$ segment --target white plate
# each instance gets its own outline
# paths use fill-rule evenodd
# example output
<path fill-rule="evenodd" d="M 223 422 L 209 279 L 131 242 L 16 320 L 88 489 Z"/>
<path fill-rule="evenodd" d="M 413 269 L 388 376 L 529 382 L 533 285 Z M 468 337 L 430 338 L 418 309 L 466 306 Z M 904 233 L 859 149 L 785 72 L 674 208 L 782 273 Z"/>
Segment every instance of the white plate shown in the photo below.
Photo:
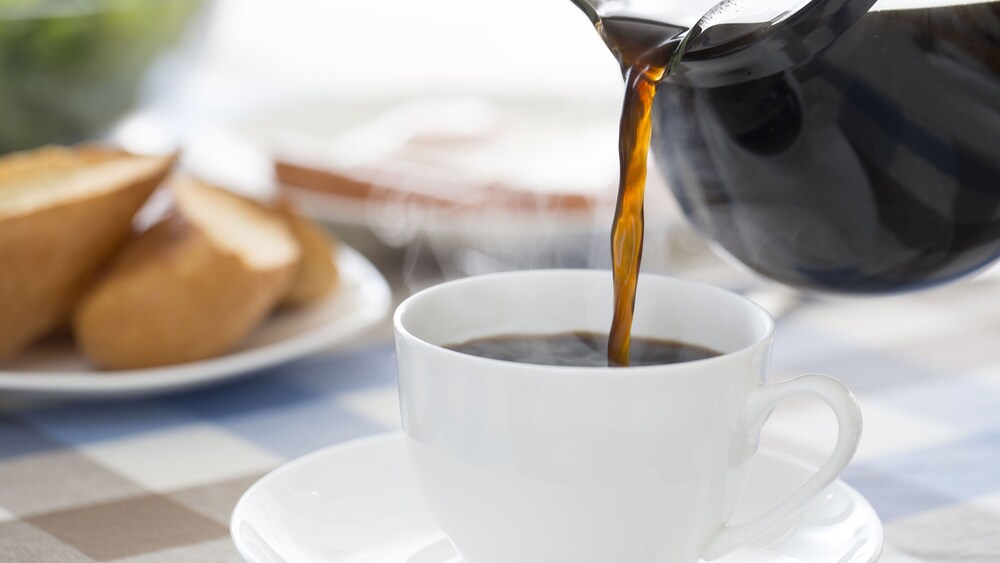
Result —
<path fill-rule="evenodd" d="M 252 563 L 461 563 L 460 558 L 435 523 L 419 489 L 406 452 L 405 436 L 393 433 L 330 447 L 291 462 L 263 477 L 246 492 L 236 506 L 231 521 L 231 535 L 241 555 Z M 870 563 L 879 560 L 883 542 L 883 529 L 876 513 L 858 492 L 838 480 L 807 506 L 797 518 L 764 540 L 721 558 L 718 563 Z M 806 480 L 815 470 L 779 454 L 762 451 L 754 459 L 748 486 L 734 516 L 735 521 L 749 519 L 768 510 Z"/>
<path fill-rule="evenodd" d="M 242 376 L 254 371 L 333 347 L 364 331 L 386 316 L 390 305 L 390 290 L 385 280 L 375 267 L 356 251 L 342 244 L 336 257 L 341 284 L 328 298 L 311 306 L 279 312 L 269 319 L 232 352 L 223 356 L 191 363 L 147 369 L 107 372 L 96 371 L 68 341 L 42 344 L 32 348 L 22 356 L 6 364 L 0 374 L 0 392 L 7 396 L 12 394 L 57 397 L 113 397 L 147 395 L 191 388 Z"/>

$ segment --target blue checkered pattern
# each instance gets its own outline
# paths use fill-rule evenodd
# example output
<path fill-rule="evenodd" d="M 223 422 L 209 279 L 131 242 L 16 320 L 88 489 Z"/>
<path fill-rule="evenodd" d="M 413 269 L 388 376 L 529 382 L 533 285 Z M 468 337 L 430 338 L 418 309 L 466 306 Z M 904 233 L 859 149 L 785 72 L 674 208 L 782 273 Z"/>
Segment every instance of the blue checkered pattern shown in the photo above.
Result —
<path fill-rule="evenodd" d="M 220 387 L 152 399 L 68 405 L 27 405 L 10 402 L 0 410 L 0 481 L 31 473 L 32 482 L 58 481 L 58 467 L 72 466 L 91 492 L 63 486 L 65 497 L 0 493 L 0 560 L 26 560 L 35 552 L 72 554 L 60 560 L 237 560 L 222 531 L 171 540 L 171 544 L 116 548 L 92 545 L 73 534 L 76 510 L 100 504 L 104 513 L 149 495 L 223 526 L 237 497 L 252 481 L 281 462 L 334 443 L 399 428 L 392 343 L 384 340 L 350 351 L 318 357 L 262 372 L 259 376 Z M 808 300 L 789 310 L 779 322 L 773 377 L 777 380 L 805 372 L 823 372 L 839 377 L 856 391 L 867 420 L 859 455 L 843 477 L 869 499 L 886 524 L 887 546 L 883 561 L 904 563 L 915 561 L 1000 562 L 1000 283 L 984 280 L 920 295 L 874 300 Z M 819 463 L 825 457 L 834 432 L 832 417 L 823 406 L 805 401 L 780 406 L 765 431 L 764 444 Z M 154 510 L 144 504 L 129 511 Z"/>
<path fill-rule="evenodd" d="M 321 356 L 263 371 L 257 376 L 236 384 L 159 397 L 113 402 L 96 402 L 51 406 L 9 405 L 0 419 L 0 459 L 59 448 L 141 437 L 146 433 L 198 423 L 209 423 L 285 459 L 290 459 L 328 445 L 398 428 L 395 391 L 395 361 L 391 343 L 383 343 L 337 355 Z M 353 397 L 378 394 L 377 414 L 352 406 Z"/>

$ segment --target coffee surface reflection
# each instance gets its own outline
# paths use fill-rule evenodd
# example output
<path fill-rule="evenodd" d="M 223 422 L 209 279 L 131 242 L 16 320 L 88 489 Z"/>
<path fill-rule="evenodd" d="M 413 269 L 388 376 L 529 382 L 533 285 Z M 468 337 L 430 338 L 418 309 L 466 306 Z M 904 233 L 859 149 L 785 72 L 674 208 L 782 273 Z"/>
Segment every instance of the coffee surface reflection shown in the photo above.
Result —
<path fill-rule="evenodd" d="M 472 340 L 456 344 L 449 344 L 444 347 L 460 352 L 486 358 L 521 363 L 558 366 L 589 367 L 608 367 L 607 335 L 588 332 L 567 332 L 554 334 L 532 335 L 511 334 Z M 633 367 L 671 364 L 699 360 L 719 356 L 719 352 L 703 347 L 676 341 L 634 337 L 631 341 L 631 356 L 629 365 Z"/>

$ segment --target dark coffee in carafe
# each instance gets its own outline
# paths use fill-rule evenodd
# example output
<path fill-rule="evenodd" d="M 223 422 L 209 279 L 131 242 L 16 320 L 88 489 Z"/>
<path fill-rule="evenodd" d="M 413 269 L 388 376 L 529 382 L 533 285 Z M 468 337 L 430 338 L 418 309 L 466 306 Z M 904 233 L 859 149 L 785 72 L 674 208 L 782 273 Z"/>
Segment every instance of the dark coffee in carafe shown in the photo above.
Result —
<path fill-rule="evenodd" d="M 884 292 L 917 289 L 945 282 L 977 270 L 1000 256 L 1000 1 L 947 5 L 888 3 L 883 0 L 816 51 L 794 35 L 758 45 L 759 56 L 744 58 L 753 79 L 741 80 L 734 64 L 725 76 L 705 70 L 726 57 L 724 46 L 711 56 L 697 57 L 695 47 L 673 75 L 664 79 L 654 104 L 653 150 L 679 203 L 695 227 L 731 255 L 758 272 L 788 285 L 837 292 Z M 773 62 L 776 73 L 757 72 L 752 65 Z"/>
<path fill-rule="evenodd" d="M 809 7 L 775 26 L 729 24 L 713 27 L 696 36 L 682 26 L 627 17 L 603 17 L 597 28 L 621 63 L 627 84 L 620 131 L 621 180 L 611 242 L 615 285 L 615 312 L 609 340 L 609 363 L 626 365 L 643 236 L 642 206 L 649 138 L 681 207 L 697 228 L 746 265 L 771 278 L 793 286 L 843 292 L 883 292 L 918 288 L 947 281 L 985 266 L 1000 255 L 1000 1 L 918 8 L 859 0 L 829 0 Z M 690 41 L 677 50 L 685 33 Z"/>

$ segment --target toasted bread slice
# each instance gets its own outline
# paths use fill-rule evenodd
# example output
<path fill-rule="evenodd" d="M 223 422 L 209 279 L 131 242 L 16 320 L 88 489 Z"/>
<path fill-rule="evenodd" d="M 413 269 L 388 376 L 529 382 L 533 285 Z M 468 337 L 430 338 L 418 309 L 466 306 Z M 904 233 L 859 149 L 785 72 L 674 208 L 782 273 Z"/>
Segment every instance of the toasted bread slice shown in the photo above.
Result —
<path fill-rule="evenodd" d="M 165 177 L 175 161 L 173 156 L 137 156 L 115 149 L 88 145 L 77 148 L 48 147 L 0 158 L 0 316 L 0 359 L 9 357 L 65 321 L 80 293 L 95 273 L 121 245 L 130 234 L 132 217 Z"/>
<path fill-rule="evenodd" d="M 292 307 L 306 305 L 321 299 L 330 293 L 338 284 L 339 276 L 334 257 L 337 248 L 336 243 L 325 229 L 308 219 L 284 206 L 283 211 L 302 250 L 302 255 L 294 281 L 282 304 Z"/>
<path fill-rule="evenodd" d="M 177 200 L 177 211 L 130 242 L 81 301 L 73 321 L 74 334 L 83 352 L 98 366 L 109 369 L 131 369 L 194 361 L 226 353 L 247 336 L 290 291 L 301 257 L 300 246 L 281 213 L 221 189 L 180 177 L 171 184 Z"/>

